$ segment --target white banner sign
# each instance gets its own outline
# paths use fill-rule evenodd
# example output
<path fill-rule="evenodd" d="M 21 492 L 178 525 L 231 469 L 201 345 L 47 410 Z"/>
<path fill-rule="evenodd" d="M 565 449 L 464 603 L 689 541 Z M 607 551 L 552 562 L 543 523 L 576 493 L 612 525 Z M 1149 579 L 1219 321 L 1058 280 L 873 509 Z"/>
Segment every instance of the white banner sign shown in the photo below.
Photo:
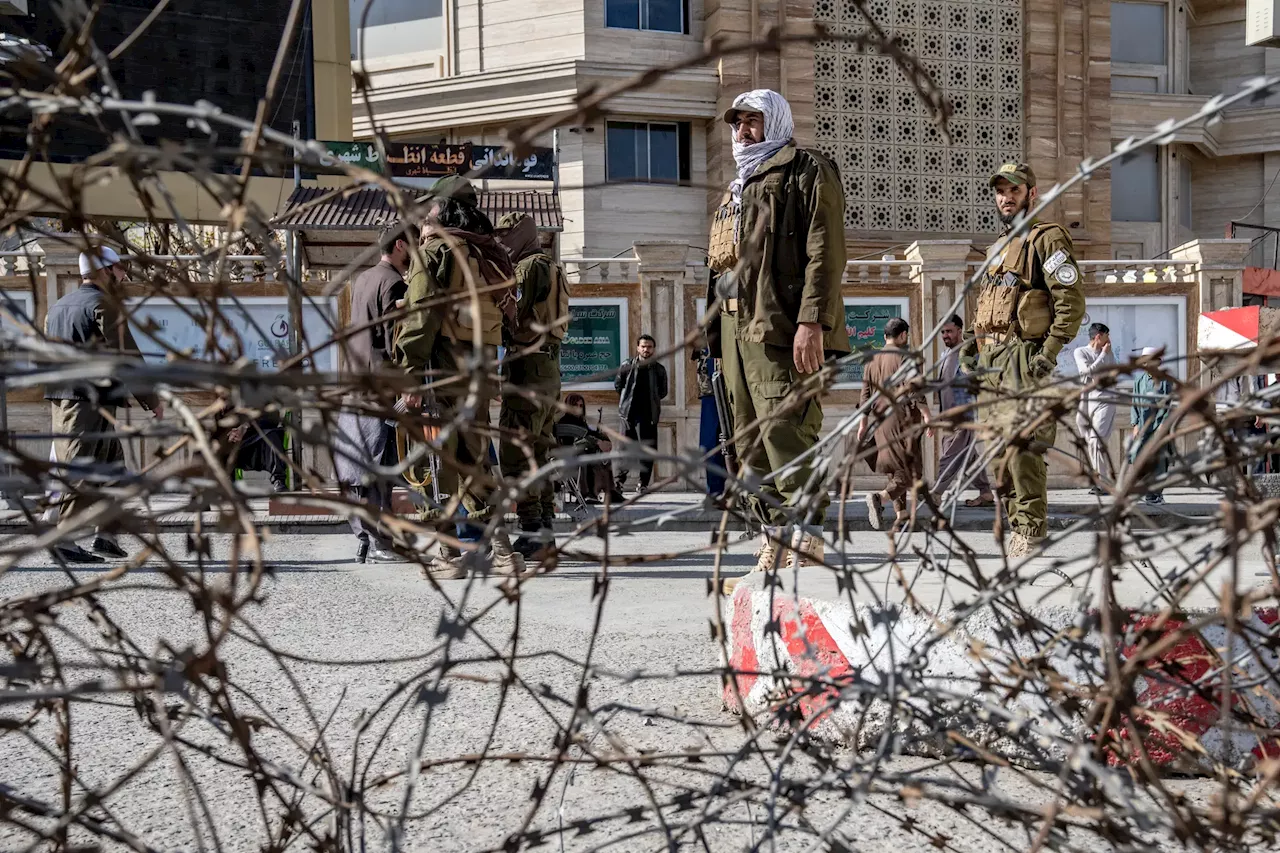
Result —
<path fill-rule="evenodd" d="M 1064 347 L 1058 357 L 1058 371 L 1065 376 L 1077 376 L 1074 350 L 1088 344 L 1088 329 L 1091 324 L 1100 322 L 1108 326 L 1113 352 L 1117 362 L 1122 364 L 1133 360 L 1141 349 L 1148 346 L 1165 348 L 1164 363 L 1180 378 L 1186 378 L 1186 307 L 1184 297 L 1092 297 L 1087 300 L 1086 314 L 1076 338 Z"/>
<path fill-rule="evenodd" d="M 218 350 L 232 358 L 243 356 L 256 362 L 261 371 L 275 371 L 280 362 L 288 359 L 291 333 L 287 296 L 263 296 L 218 300 L 222 321 L 216 325 L 217 349 L 207 348 L 206 317 L 207 302 L 185 297 L 153 297 L 125 300 L 131 312 L 130 325 L 140 350 L 149 361 L 163 361 L 168 353 L 161 340 L 176 352 L 189 352 L 192 359 L 223 360 Z M 331 299 L 321 303 L 304 298 L 302 309 L 303 350 L 318 348 L 333 338 L 331 322 L 336 324 L 336 303 Z M 336 345 L 330 345 L 319 351 L 314 358 L 316 368 L 324 373 L 336 370 Z M 148 335 L 141 330 L 152 320 L 158 328 Z"/>

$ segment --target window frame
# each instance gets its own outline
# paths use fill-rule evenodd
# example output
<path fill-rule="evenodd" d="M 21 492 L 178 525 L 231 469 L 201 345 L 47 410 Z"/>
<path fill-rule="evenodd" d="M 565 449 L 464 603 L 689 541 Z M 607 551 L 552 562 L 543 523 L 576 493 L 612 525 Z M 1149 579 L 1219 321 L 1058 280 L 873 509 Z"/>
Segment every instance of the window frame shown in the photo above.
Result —
<path fill-rule="evenodd" d="M 676 120 L 644 120 L 617 118 L 606 120 L 604 138 L 605 180 L 606 184 L 644 184 L 658 186 L 691 186 L 692 126 L 691 122 Z M 643 126 L 646 137 L 646 150 L 648 154 L 645 177 L 621 178 L 611 177 L 609 133 L 610 127 L 615 125 Z M 676 131 L 676 180 L 653 180 L 652 175 L 652 144 L 651 127 L 656 126 L 674 126 Z"/>
<path fill-rule="evenodd" d="M 1172 72 L 1175 60 L 1174 18 L 1177 12 L 1169 0 L 1110 0 L 1109 10 L 1117 4 L 1156 6 L 1164 9 L 1165 39 L 1164 49 L 1166 62 L 1160 64 L 1127 62 L 1115 59 L 1114 53 L 1111 57 L 1111 77 L 1131 77 L 1156 79 L 1156 93 L 1138 93 L 1139 94 L 1163 94 L 1171 92 Z M 1117 90 L 1113 88 L 1112 91 L 1128 92 L 1133 90 Z M 1114 27 L 1114 19 L 1109 17 L 1109 21 Z"/>
<path fill-rule="evenodd" d="M 638 26 L 634 28 L 609 24 L 609 5 L 612 0 L 604 0 L 602 7 L 605 28 L 610 29 L 634 32 L 645 32 L 669 35 L 689 35 L 691 30 L 690 23 L 690 0 L 678 0 L 681 5 L 681 31 L 676 31 L 661 29 L 655 29 L 643 26 L 651 0 L 637 0 L 639 15 Z"/>

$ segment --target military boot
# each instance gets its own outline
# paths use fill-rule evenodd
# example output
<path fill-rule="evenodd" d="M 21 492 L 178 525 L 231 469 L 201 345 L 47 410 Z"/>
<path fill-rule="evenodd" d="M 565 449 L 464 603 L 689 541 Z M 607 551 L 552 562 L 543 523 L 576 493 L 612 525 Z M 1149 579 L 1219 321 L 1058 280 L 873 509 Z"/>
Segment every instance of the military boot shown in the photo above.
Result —
<path fill-rule="evenodd" d="M 752 572 L 766 572 L 776 570 L 782 561 L 782 547 L 776 540 L 776 532 L 772 535 L 767 531 L 763 534 L 760 546 L 756 553 L 758 561 Z"/>
<path fill-rule="evenodd" d="M 788 549 L 786 564 L 787 568 L 824 565 L 824 540 L 821 534 L 807 533 L 796 529 L 792 539 L 792 546 Z"/>
<path fill-rule="evenodd" d="M 466 572 L 463 564 L 463 553 L 455 546 L 441 542 L 438 546 L 437 554 L 427 563 L 420 568 L 424 578 L 445 579 L 456 579 L 465 577 Z"/>
<path fill-rule="evenodd" d="M 506 531 L 502 529 L 494 530 L 491 539 L 491 555 L 492 571 L 496 574 L 506 576 L 520 576 L 526 574 L 526 565 L 524 556 L 515 550 Z"/>
<path fill-rule="evenodd" d="M 1031 535 L 1024 532 L 1015 530 L 1011 535 L 1006 553 L 1008 559 L 1023 559 L 1035 555 L 1038 551 L 1044 537 Z"/>

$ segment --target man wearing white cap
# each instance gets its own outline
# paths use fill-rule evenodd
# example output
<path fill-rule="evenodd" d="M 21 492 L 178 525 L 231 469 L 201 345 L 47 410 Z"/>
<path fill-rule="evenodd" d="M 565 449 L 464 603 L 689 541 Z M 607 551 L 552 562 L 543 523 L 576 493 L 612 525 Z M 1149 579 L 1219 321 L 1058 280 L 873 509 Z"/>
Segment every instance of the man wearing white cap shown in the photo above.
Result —
<path fill-rule="evenodd" d="M 149 389 L 126 387 L 116 380 L 71 382 L 46 388 L 45 398 L 51 402 L 52 432 L 63 437 L 54 440 L 53 448 L 62 476 L 70 480 L 75 475 L 65 469 L 68 465 L 123 468 L 124 454 L 114 423 L 117 406 L 128 406 L 130 393 L 158 418 L 164 413 L 162 403 Z M 48 311 L 44 328 L 48 337 L 92 352 L 140 354 L 123 311 L 120 283 L 125 279 L 125 268 L 117 253 L 107 246 L 78 256 L 82 285 L 57 301 Z M 97 498 L 84 494 L 88 484 L 71 480 L 60 508 L 63 526 L 77 525 L 77 510 L 91 505 Z M 92 550 L 107 557 L 126 557 L 110 526 L 96 528 Z M 56 547 L 60 556 L 69 562 L 102 562 L 70 540 Z"/>
<path fill-rule="evenodd" d="M 761 89 L 740 94 L 722 118 L 731 127 L 736 174 L 715 216 L 709 243 L 709 264 L 714 274 L 708 304 L 718 299 L 721 321 L 708 331 L 712 356 L 720 358 L 742 466 L 761 476 L 773 474 L 747 501 L 767 532 L 756 571 L 768 571 L 783 564 L 822 563 L 823 539 L 822 526 L 829 499 L 824 485 L 805 495 L 813 470 L 810 463 L 790 467 L 816 444 L 823 418 L 820 396 L 804 378 L 819 371 L 828 357 L 850 352 L 841 289 L 846 261 L 843 188 L 836 167 L 820 152 L 798 147 L 793 139 L 794 125 L 789 103 L 776 91 Z M 790 545 L 785 561 L 779 541 Z"/>

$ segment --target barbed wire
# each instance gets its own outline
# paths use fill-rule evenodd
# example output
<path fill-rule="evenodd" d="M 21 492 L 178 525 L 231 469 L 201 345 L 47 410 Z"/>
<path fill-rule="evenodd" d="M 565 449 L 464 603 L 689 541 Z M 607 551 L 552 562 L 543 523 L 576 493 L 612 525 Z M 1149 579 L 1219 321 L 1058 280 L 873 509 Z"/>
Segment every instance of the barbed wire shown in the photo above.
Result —
<path fill-rule="evenodd" d="M 322 153 L 318 145 L 269 128 L 270 91 L 252 121 L 202 101 L 189 105 L 123 97 L 92 37 L 92 16 L 74 17 L 68 57 L 40 90 L 0 85 L 0 109 L 29 117 L 34 138 L 56 131 L 58 118 L 118 116 L 126 129 L 52 192 L 31 179 L 37 152 L 0 182 L 4 227 L 36 238 L 46 253 L 114 244 L 134 259 L 127 297 L 170 300 L 205 330 L 205 359 L 174 347 L 154 324 L 133 324 L 161 359 L 80 349 L 25 323 L 0 356 L 4 390 L 115 382 L 162 399 L 169 415 L 143 422 L 123 412 L 98 437 L 156 449 L 134 467 L 46 457 L 55 428 L 11 428 L 3 435 L 4 488 L 23 524 L 0 548 L 0 834 L 7 850 L 469 849 L 855 850 L 870 847 L 1037 850 L 1274 848 L 1280 751 L 1275 541 L 1280 495 L 1253 467 L 1280 452 L 1270 390 L 1251 387 L 1222 403 L 1224 388 L 1275 368 L 1280 342 L 1264 339 L 1248 354 L 1202 356 L 1199 373 L 1149 355 L 1017 392 L 990 393 L 901 432 L 902 442 L 971 429 L 981 436 L 951 488 L 939 496 L 917 483 L 917 506 L 870 551 L 851 531 L 853 484 L 876 451 L 851 439 L 866 422 L 873 441 L 889 410 L 932 400 L 945 387 L 929 354 L 942 323 L 807 453 L 771 472 L 729 470 L 702 448 L 656 449 L 605 429 L 611 448 L 564 454 L 514 480 L 450 456 L 465 483 L 496 495 L 490 517 L 466 514 L 462 495 L 422 496 L 422 517 L 408 518 L 331 487 L 327 465 L 340 457 L 343 413 L 391 421 L 409 437 L 437 428 L 437 445 L 410 440 L 400 461 L 367 463 L 368 482 L 400 483 L 467 433 L 529 452 L 534 437 L 478 416 L 507 370 L 476 340 L 458 370 L 368 375 L 318 369 L 350 359 L 349 341 L 371 324 L 328 318 L 318 340 L 301 324 L 302 307 L 320 308 L 380 254 L 374 241 L 324 281 L 307 281 L 285 262 L 272 214 L 247 202 L 253 167 L 281 168 Z M 383 530 L 402 554 L 426 569 L 439 544 L 466 549 L 467 578 L 444 581 L 425 571 L 433 597 L 396 643 L 361 644 L 340 603 L 308 602 L 333 613 L 326 634 L 299 650 L 275 599 L 287 573 L 252 487 L 232 478 L 236 429 L 267 439 L 260 418 L 304 411 L 282 428 L 299 453 L 270 450 L 296 484 L 281 506 L 309 506 Z M 1074 436 L 1051 452 L 1089 471 L 1075 415 L 1084 397 L 1098 393 L 1163 414 L 1161 425 L 1112 464 L 1111 496 L 1056 522 L 1030 558 L 1007 556 L 1000 510 L 983 530 L 962 530 L 959 499 L 981 473 L 1055 422 Z M 517 501 L 590 465 L 634 466 L 658 462 L 664 484 L 700 490 L 707 470 L 727 479 L 727 503 L 654 508 L 634 497 L 573 522 L 522 577 L 499 577 L 483 552 Z M 642 632 L 609 613 L 632 567 L 693 564 L 705 577 L 710 634 L 680 663 L 612 651 L 616 635 Z M 507 132 L 517 155 L 551 127 L 598 118 L 617 96 L 725 56 L 843 37 L 890 56 L 943 128 L 951 112 L 943 90 L 876 22 L 857 36 L 771 30 L 758 42 L 712 43 L 696 56 L 580 97 L 571 108 Z M 744 555 L 735 535 L 752 525 L 741 498 L 808 465 L 814 470 L 790 513 L 796 529 L 834 491 L 836 524 L 819 565 L 760 571 L 721 595 Z M 231 255 L 256 247 L 294 296 L 289 315 L 302 340 L 265 372 L 235 342 L 228 314 L 245 306 L 228 274 Z M 127 228 L 91 221 L 78 196 L 92 168 L 113 168 L 162 201 L 134 224 L 176 223 L 180 247 L 200 247 L 197 258 L 162 257 Z M 996 254 L 1067 190 L 1133 153 L 1271 92 L 1280 77 L 1262 77 L 1091 162 L 1045 193 L 993 248 Z M 527 627 L 549 574 L 591 577 L 578 646 L 547 644 Z M 57 548 L 98 527 L 120 529 L 143 548 L 105 571 L 80 571 Z M 164 175 L 181 170 L 224 207 L 223 237 L 216 245 L 182 218 Z M 160 116 L 182 118 L 202 138 L 223 127 L 240 134 L 239 149 L 148 144 L 137 131 Z M 867 365 L 873 353 L 856 351 L 795 386 L 772 418 L 822 399 L 848 368 Z M 352 181 L 382 188 L 400 221 L 428 223 L 432 200 L 363 169 L 341 166 Z M 1191 485 L 1219 500 L 1211 515 L 1184 516 L 1139 498 Z M 711 540 L 638 551 L 626 543 L 685 522 Z M 403 394 L 447 394 L 467 388 L 449 418 L 397 404 Z M 680 331 L 659 359 L 699 349 L 720 308 L 713 302 L 701 326 Z M 388 322 L 453 308 L 447 294 L 385 315 Z M 1171 388 L 1157 399 L 1134 394 L 1127 379 L 1140 370 Z M 737 449 L 749 451 L 770 420 L 734 425 Z M 495 289 L 468 274 L 465 298 L 474 308 Z M 755 234 L 743 246 L 740 269 L 759 262 L 764 240 Z M 946 319 L 985 278 L 981 269 L 958 289 Z M 161 523 L 172 512 L 190 513 L 190 529 L 176 535 Z M 796 530 L 769 526 L 764 538 L 787 549 Z M 989 428 L 998 406 L 1016 410 L 1015 422 Z M 664 706 L 673 695 L 706 695 L 707 701 Z M 480 545 L 463 540 L 459 524 L 481 529 Z M 69 235 L 36 215 L 78 225 Z M 294 2 L 286 32 L 291 39 L 302 4 Z M 368 78 L 355 82 L 370 116 Z M 39 514 L 75 499 L 55 521 Z M 531 402 L 565 407 L 524 388 Z"/>

